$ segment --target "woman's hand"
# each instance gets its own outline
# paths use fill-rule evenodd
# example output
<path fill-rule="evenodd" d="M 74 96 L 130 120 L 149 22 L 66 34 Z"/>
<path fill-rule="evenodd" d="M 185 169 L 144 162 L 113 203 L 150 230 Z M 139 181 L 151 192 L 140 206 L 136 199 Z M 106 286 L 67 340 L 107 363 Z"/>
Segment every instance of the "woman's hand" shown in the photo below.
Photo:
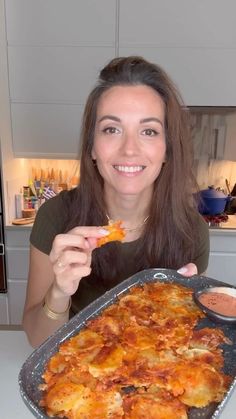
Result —
<path fill-rule="evenodd" d="M 197 266 L 193 263 L 189 263 L 179 269 L 178 270 L 177 272 L 187 277 L 192 276 L 196 274 L 198 274 Z"/>
<path fill-rule="evenodd" d="M 53 294 L 59 296 L 69 296 L 75 293 L 82 278 L 89 275 L 91 271 L 92 250 L 97 247 L 97 239 L 109 234 L 108 231 L 99 227 L 77 227 L 64 234 L 60 234 L 55 237 L 49 257 L 52 264 L 55 276 L 55 280 L 52 286 Z"/>

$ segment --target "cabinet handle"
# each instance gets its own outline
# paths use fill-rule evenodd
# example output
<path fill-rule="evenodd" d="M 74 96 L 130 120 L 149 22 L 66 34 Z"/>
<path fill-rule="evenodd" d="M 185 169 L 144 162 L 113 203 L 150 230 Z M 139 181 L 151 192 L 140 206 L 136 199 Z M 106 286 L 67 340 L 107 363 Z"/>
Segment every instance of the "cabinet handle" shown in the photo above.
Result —
<path fill-rule="evenodd" d="M 0 244 L 0 255 L 4 255 L 5 254 L 4 249 L 4 244 Z"/>

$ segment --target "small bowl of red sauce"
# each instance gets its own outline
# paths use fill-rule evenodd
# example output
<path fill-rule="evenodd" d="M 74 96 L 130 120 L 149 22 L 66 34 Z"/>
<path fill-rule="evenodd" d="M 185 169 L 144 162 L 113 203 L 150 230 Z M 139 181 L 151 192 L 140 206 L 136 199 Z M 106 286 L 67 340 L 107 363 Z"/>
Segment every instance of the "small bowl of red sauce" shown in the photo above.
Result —
<path fill-rule="evenodd" d="M 213 287 L 205 288 L 194 293 L 194 300 L 203 311 L 211 320 L 216 321 L 223 323 L 230 323 L 228 324 L 236 323 L 236 288 L 226 287 L 221 286 L 217 287 Z"/>

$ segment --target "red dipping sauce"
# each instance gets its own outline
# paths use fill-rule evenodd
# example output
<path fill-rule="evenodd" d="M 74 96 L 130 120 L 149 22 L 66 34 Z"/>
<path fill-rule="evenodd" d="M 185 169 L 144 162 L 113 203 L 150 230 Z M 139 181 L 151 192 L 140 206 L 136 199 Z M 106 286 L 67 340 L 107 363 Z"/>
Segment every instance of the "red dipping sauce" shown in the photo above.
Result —
<path fill-rule="evenodd" d="M 211 310 L 217 313 L 227 316 L 232 316 L 230 317 L 236 316 L 236 297 L 231 296 L 223 293 L 214 292 L 210 292 L 208 293 L 204 293 L 199 296 L 199 301 L 205 306 Z"/>

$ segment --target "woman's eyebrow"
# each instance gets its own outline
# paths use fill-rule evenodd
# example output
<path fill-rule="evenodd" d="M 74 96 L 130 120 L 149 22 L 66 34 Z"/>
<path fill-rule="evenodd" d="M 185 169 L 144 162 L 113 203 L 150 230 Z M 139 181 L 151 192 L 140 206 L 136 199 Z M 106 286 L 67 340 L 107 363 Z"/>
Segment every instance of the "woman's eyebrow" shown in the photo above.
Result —
<path fill-rule="evenodd" d="M 163 125 L 163 124 L 161 120 L 159 118 L 155 117 L 147 117 L 149 118 L 144 118 L 140 120 L 140 123 L 154 122 L 152 121 L 159 123 L 162 127 Z M 98 121 L 98 123 L 102 122 L 102 121 L 107 119 L 112 120 L 116 122 L 121 122 L 121 119 L 113 115 L 103 115 Z"/>
<path fill-rule="evenodd" d="M 150 118 L 145 118 L 140 120 L 140 123 L 144 123 L 151 122 L 153 121 L 158 123 L 162 125 L 160 126 L 163 126 L 163 123 L 159 118 L 155 117 L 148 117 Z"/>
<path fill-rule="evenodd" d="M 102 122 L 102 121 L 107 119 L 112 120 L 116 122 L 121 122 L 120 118 L 117 117 L 112 115 L 105 115 L 101 117 L 98 121 L 98 123 Z"/>

